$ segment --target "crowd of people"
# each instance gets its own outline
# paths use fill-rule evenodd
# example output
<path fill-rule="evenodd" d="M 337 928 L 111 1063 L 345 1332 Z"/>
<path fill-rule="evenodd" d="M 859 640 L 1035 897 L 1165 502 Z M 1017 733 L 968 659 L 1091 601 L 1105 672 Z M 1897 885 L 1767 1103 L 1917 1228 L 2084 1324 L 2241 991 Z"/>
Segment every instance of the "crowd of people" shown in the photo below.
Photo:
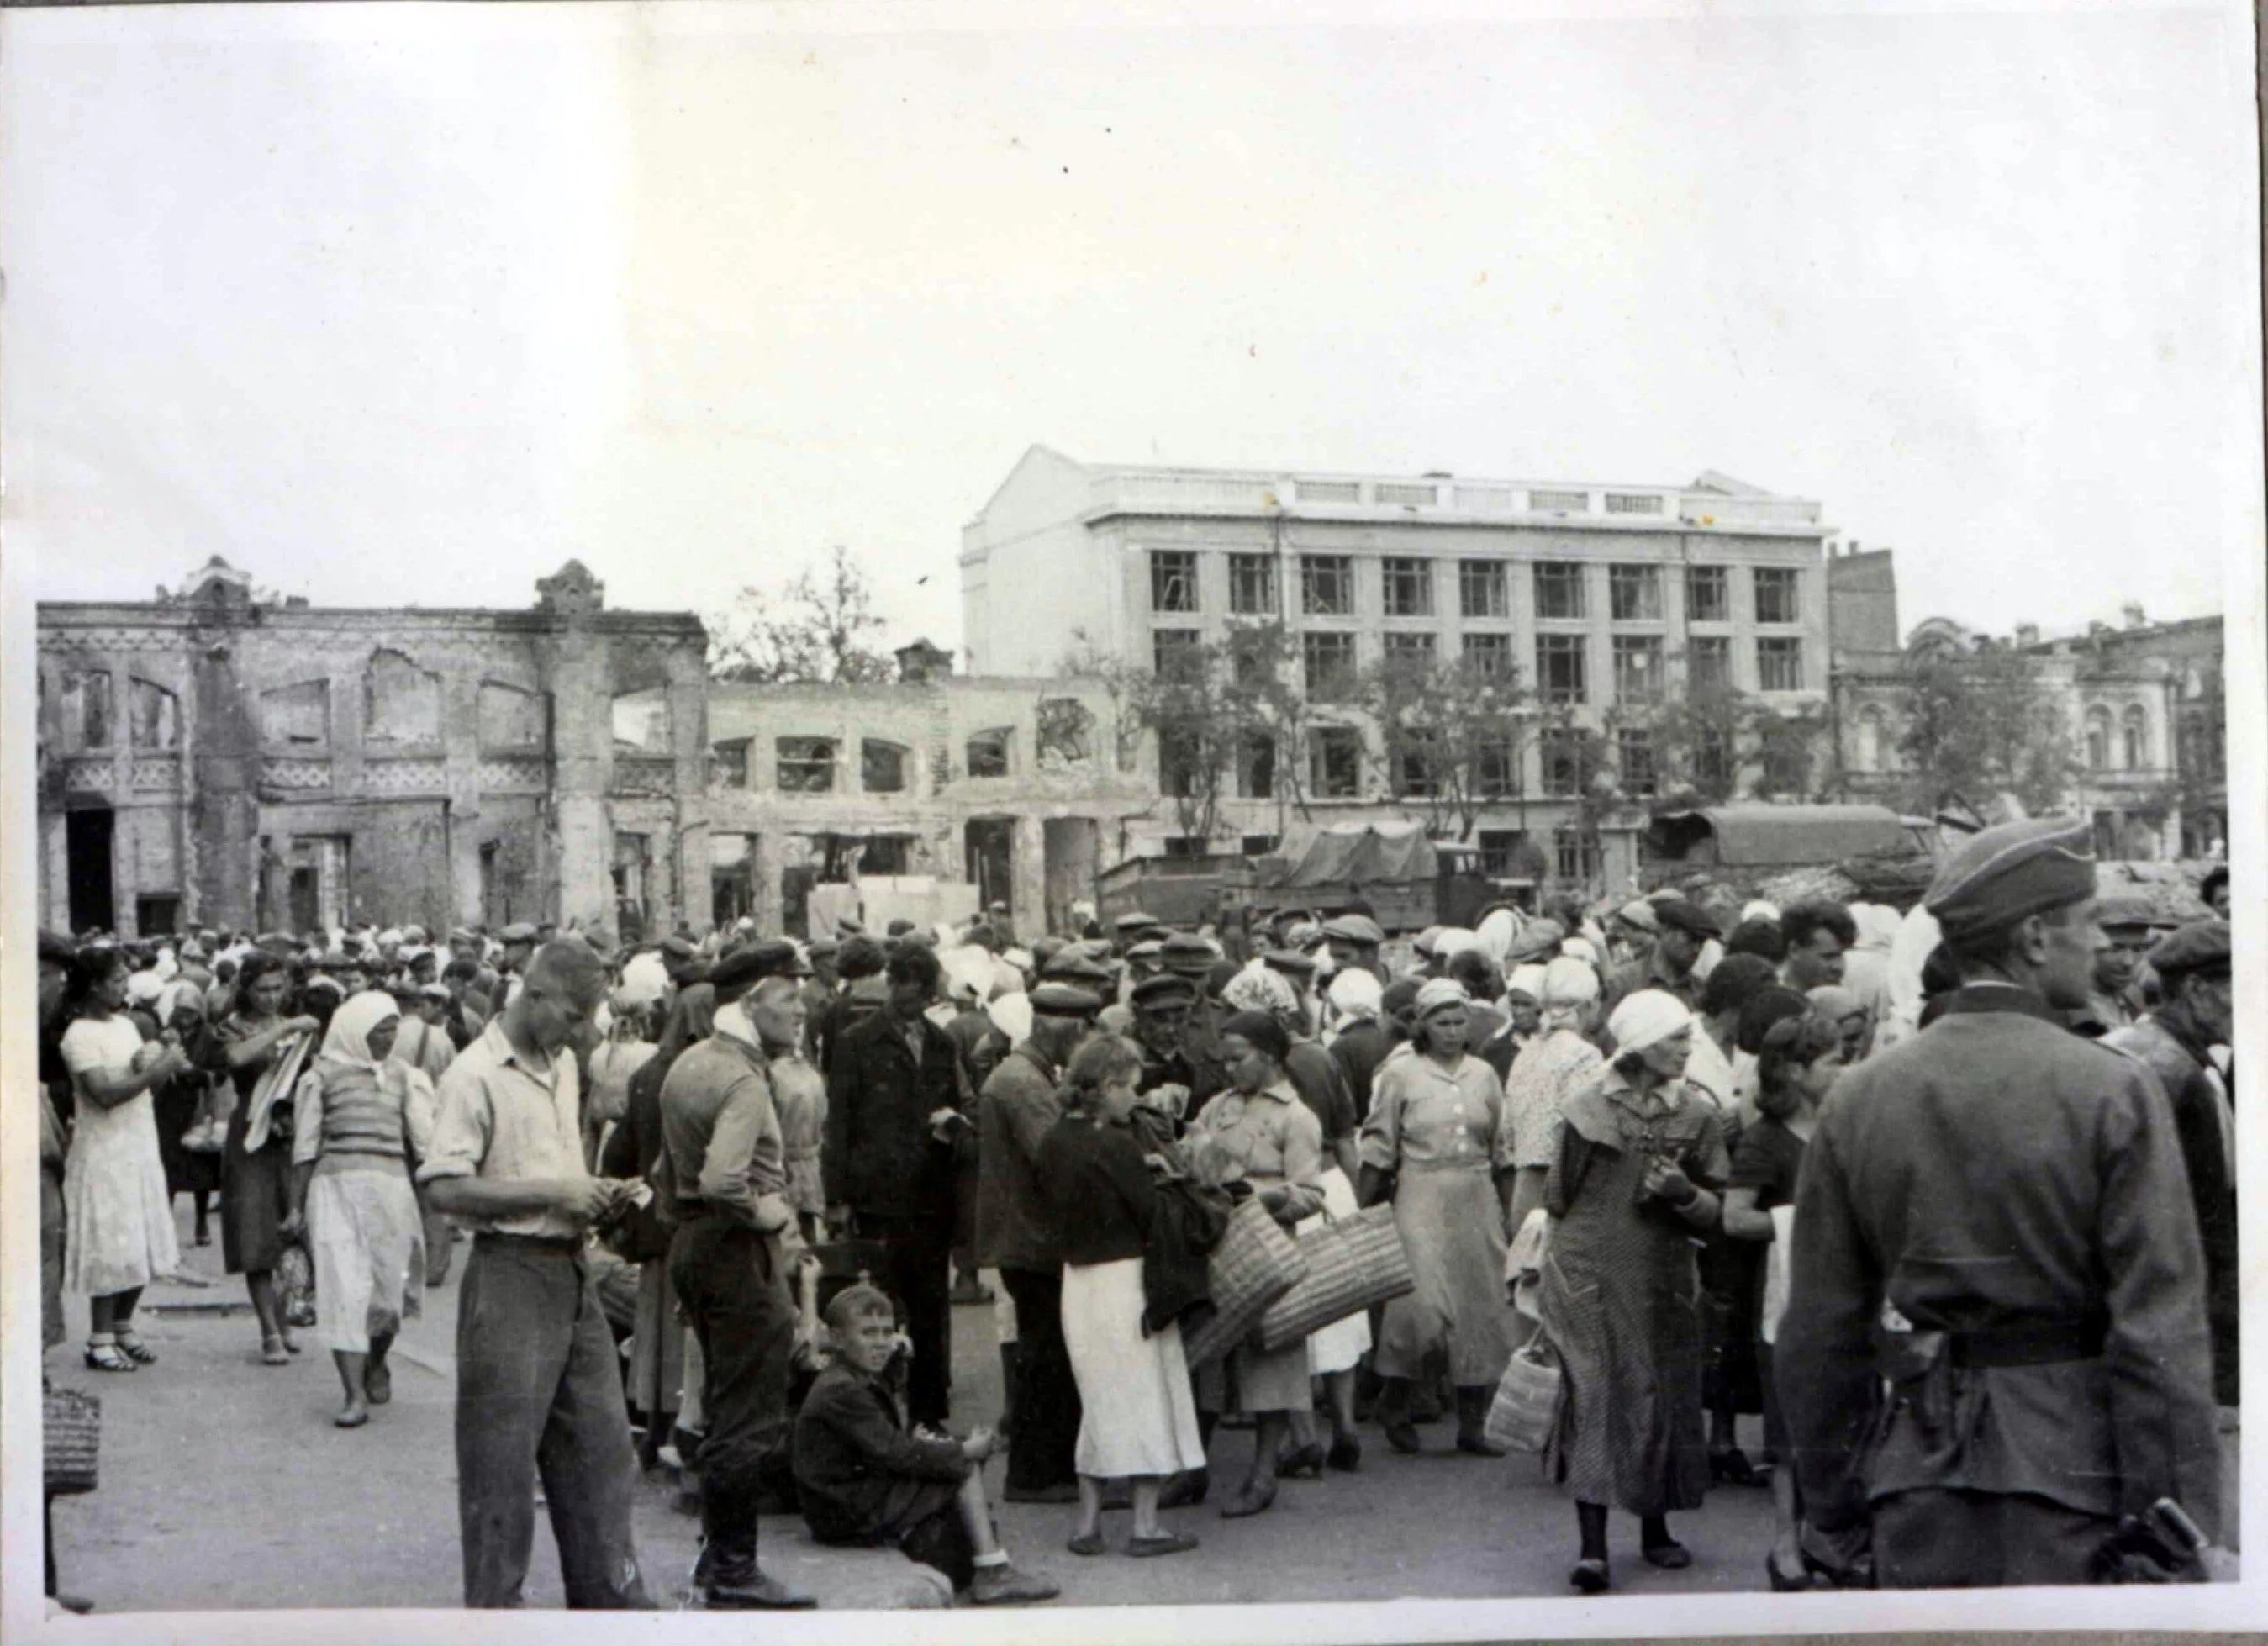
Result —
<path fill-rule="evenodd" d="M 1777 1533 L 1761 1558 L 1772 1588 L 2180 1579 L 2235 1546 L 2237 1305 L 2227 874 L 2205 885 L 2216 916 L 2176 924 L 2098 893 L 2079 824 L 2003 824 L 1962 843 L 1915 906 L 1746 902 L 1702 880 L 1623 903 L 1559 899 L 1393 941 L 1361 905 L 1176 929 L 1136 912 L 1021 943 L 1004 907 L 957 929 L 764 934 L 750 922 L 617 952 L 551 926 L 41 940 L 42 1220 L 47 1343 L 60 1342 L 63 1292 L 89 1299 L 88 1370 L 164 1376 L 135 1321 L 143 1288 L 179 1267 L 175 1198 L 247 1288 L 262 1366 L 291 1365 L 305 1330 L 335 1363 L 342 1429 L 383 1421 L 391 1345 L 466 1245 L 456 1342 L 458 1491 L 467 1605 L 519 1605 L 539 1506 L 549 1511 L 571 1606 L 648 1607 L 630 1512 L 640 1463 L 678 1465 L 703 1522 L 695 1589 L 718 1608 L 811 1605 L 758 1564 L 760 1516 L 793 1508 L 821 1541 L 898 1547 L 986 1605 L 1056 1596 L 1000 1546 L 983 1465 L 1004 1451 L 1005 1499 L 1064 1506 L 1071 1554 L 1105 1555 L 1107 1511 L 1130 1509 L 1126 1555 L 1173 1556 L 1198 1544 L 1182 1509 L 1265 1514 L 1286 1482 L 1360 1473 L 1366 1428 L 1403 1455 L 1450 1419 L 1455 1456 L 1504 1458 L 1490 1412 L 1516 1360 L 1557 1380 L 1542 1466 L 1574 1504 L 1572 1586 L 1611 1587 L 1610 1512 L 1636 1517 L 1642 1559 L 1676 1569 L 1712 1489 L 1770 1488 Z M 1388 1206 L 1410 1287 L 1287 1344 L 1251 1336 L 1190 1363 L 1226 1211 L 1251 1202 L 1293 1238 Z M 982 1426 L 954 1389 L 954 1302 L 990 1271 L 1005 1399 Z M 1250 1431 L 1241 1479 L 1212 1480 L 1221 1428 Z"/>

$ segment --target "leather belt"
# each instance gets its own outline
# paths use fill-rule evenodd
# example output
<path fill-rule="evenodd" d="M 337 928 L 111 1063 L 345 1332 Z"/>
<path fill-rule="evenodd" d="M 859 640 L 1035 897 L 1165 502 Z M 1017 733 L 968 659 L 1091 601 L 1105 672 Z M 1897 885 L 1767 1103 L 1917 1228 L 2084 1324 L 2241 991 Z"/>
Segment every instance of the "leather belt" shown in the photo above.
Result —
<path fill-rule="evenodd" d="M 1946 1333 L 1946 1353 L 1950 1364 L 1962 1369 L 2004 1368 L 2075 1362 L 2101 1357 L 2108 1332 L 2108 1317 L 2095 1316 L 2077 1319 L 2052 1319 L 2015 1323 L 2008 1325 Z"/>

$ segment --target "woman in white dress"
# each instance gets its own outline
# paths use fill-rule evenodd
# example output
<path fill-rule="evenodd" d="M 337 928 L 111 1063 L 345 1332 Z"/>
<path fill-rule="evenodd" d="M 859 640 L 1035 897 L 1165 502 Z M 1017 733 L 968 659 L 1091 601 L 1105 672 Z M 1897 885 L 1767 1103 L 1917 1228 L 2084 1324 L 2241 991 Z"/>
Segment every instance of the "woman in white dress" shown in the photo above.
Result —
<path fill-rule="evenodd" d="M 64 1192 L 68 1220 L 63 1281 L 65 1289 L 90 1296 L 92 1325 L 85 1361 L 92 1369 L 127 1373 L 158 1358 L 132 1327 L 133 1312 L 145 1284 L 178 1266 L 179 1254 L 151 1091 L 191 1067 L 178 1046 L 144 1041 L 126 1011 L 128 967 L 119 950 L 97 947 L 75 956 L 65 1008 L 77 1014 L 62 1037 L 61 1053 L 71 1077 L 76 1118 L 65 1167 Z"/>

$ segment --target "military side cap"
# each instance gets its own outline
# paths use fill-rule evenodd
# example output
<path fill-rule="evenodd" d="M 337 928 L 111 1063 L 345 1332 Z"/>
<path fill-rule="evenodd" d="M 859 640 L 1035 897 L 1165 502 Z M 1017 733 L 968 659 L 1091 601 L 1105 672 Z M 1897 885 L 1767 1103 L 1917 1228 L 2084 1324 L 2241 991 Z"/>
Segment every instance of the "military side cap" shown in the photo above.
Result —
<path fill-rule="evenodd" d="M 1720 924 L 1715 916 L 1703 906 L 1681 897 L 1663 900 L 1654 904 L 1653 912 L 1660 923 L 1703 938 L 1720 938 L 1723 934 Z"/>
<path fill-rule="evenodd" d="M 2030 917 L 2088 900 L 2096 895 L 2095 863 L 2086 823 L 2073 817 L 2019 820 L 1985 829 L 1962 845 L 1941 867 L 1923 901 L 1949 944 L 2001 930 Z"/>
<path fill-rule="evenodd" d="M 1312 975 L 1317 969 L 1316 963 L 1311 956 L 1295 950 L 1278 949 L 1265 952 L 1262 958 L 1265 966 L 1279 972 L 1303 977 Z"/>
<path fill-rule="evenodd" d="M 1322 929 L 1324 937 L 1366 947 L 1376 947 L 1384 943 L 1385 934 L 1377 923 L 1366 916 L 1352 914 L 1335 917 L 1325 922 Z"/>
<path fill-rule="evenodd" d="M 499 940 L 505 944 L 531 944 L 536 941 L 539 934 L 537 926 L 525 922 L 517 922 L 505 926 L 499 934 Z"/>
<path fill-rule="evenodd" d="M 1131 1002 L 1138 1007 L 1149 1007 L 1173 1002 L 1195 1003 L 1198 991 L 1191 980 L 1177 974 L 1166 971 L 1145 978 L 1135 985 L 1131 993 Z"/>
<path fill-rule="evenodd" d="M 2149 953 L 2149 963 L 2162 979 L 2169 979 L 2195 971 L 2228 971 L 2231 963 L 2231 925 L 2217 919 L 2195 922 L 2181 926 L 2159 942 Z"/>
<path fill-rule="evenodd" d="M 1045 981 L 1031 992 L 1029 998 L 1033 1011 L 1036 1014 L 1050 1015 L 1087 1017 L 1099 1013 L 1104 1004 L 1098 994 L 1062 981 Z"/>
<path fill-rule="evenodd" d="M 2096 924 L 2106 929 L 2126 929 L 2146 928 L 2154 923 L 2156 918 L 2154 907 L 2146 898 L 2130 896 L 2117 896 L 2102 899 L 2097 905 Z"/>

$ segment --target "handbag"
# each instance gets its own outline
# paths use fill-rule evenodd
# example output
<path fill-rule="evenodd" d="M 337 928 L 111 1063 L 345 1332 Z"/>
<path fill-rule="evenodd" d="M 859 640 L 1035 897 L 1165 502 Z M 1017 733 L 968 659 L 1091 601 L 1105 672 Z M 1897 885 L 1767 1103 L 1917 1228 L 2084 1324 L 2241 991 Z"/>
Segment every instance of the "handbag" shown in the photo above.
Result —
<path fill-rule="evenodd" d="M 100 1424 L 100 1401 L 95 1397 L 72 1389 L 48 1388 L 43 1392 L 43 1457 L 45 1493 L 50 1496 L 90 1493 L 96 1489 Z"/>
<path fill-rule="evenodd" d="M 312 1329 L 317 1323 L 312 1258 L 305 1242 L 294 1239 L 284 1245 L 275 1271 L 279 1310 L 284 1325 Z"/>
<path fill-rule="evenodd" d="M 1270 1305 L 1297 1286 L 1307 1272 L 1307 1262 L 1300 1246 L 1253 1196 L 1239 1202 L 1220 1240 L 1207 1261 L 1213 1313 L 1184 1336 L 1184 1360 L 1192 1368 L 1226 1353 L 1248 1335 Z"/>
<path fill-rule="evenodd" d="M 1564 1375 L 1556 1348 L 1540 1334 L 1510 1358 L 1493 1397 L 1484 1427 L 1484 1438 L 1508 1450 L 1532 1453 L 1545 1450 L 1557 1428 L 1564 1399 Z"/>
<path fill-rule="evenodd" d="M 1264 1310 L 1258 1325 L 1258 1346 L 1270 1353 L 1285 1348 L 1326 1326 L 1414 1290 L 1415 1280 L 1390 1204 L 1379 1204 L 1328 1222 L 1300 1239 L 1300 1250 L 1307 1263 L 1306 1276 Z"/>

